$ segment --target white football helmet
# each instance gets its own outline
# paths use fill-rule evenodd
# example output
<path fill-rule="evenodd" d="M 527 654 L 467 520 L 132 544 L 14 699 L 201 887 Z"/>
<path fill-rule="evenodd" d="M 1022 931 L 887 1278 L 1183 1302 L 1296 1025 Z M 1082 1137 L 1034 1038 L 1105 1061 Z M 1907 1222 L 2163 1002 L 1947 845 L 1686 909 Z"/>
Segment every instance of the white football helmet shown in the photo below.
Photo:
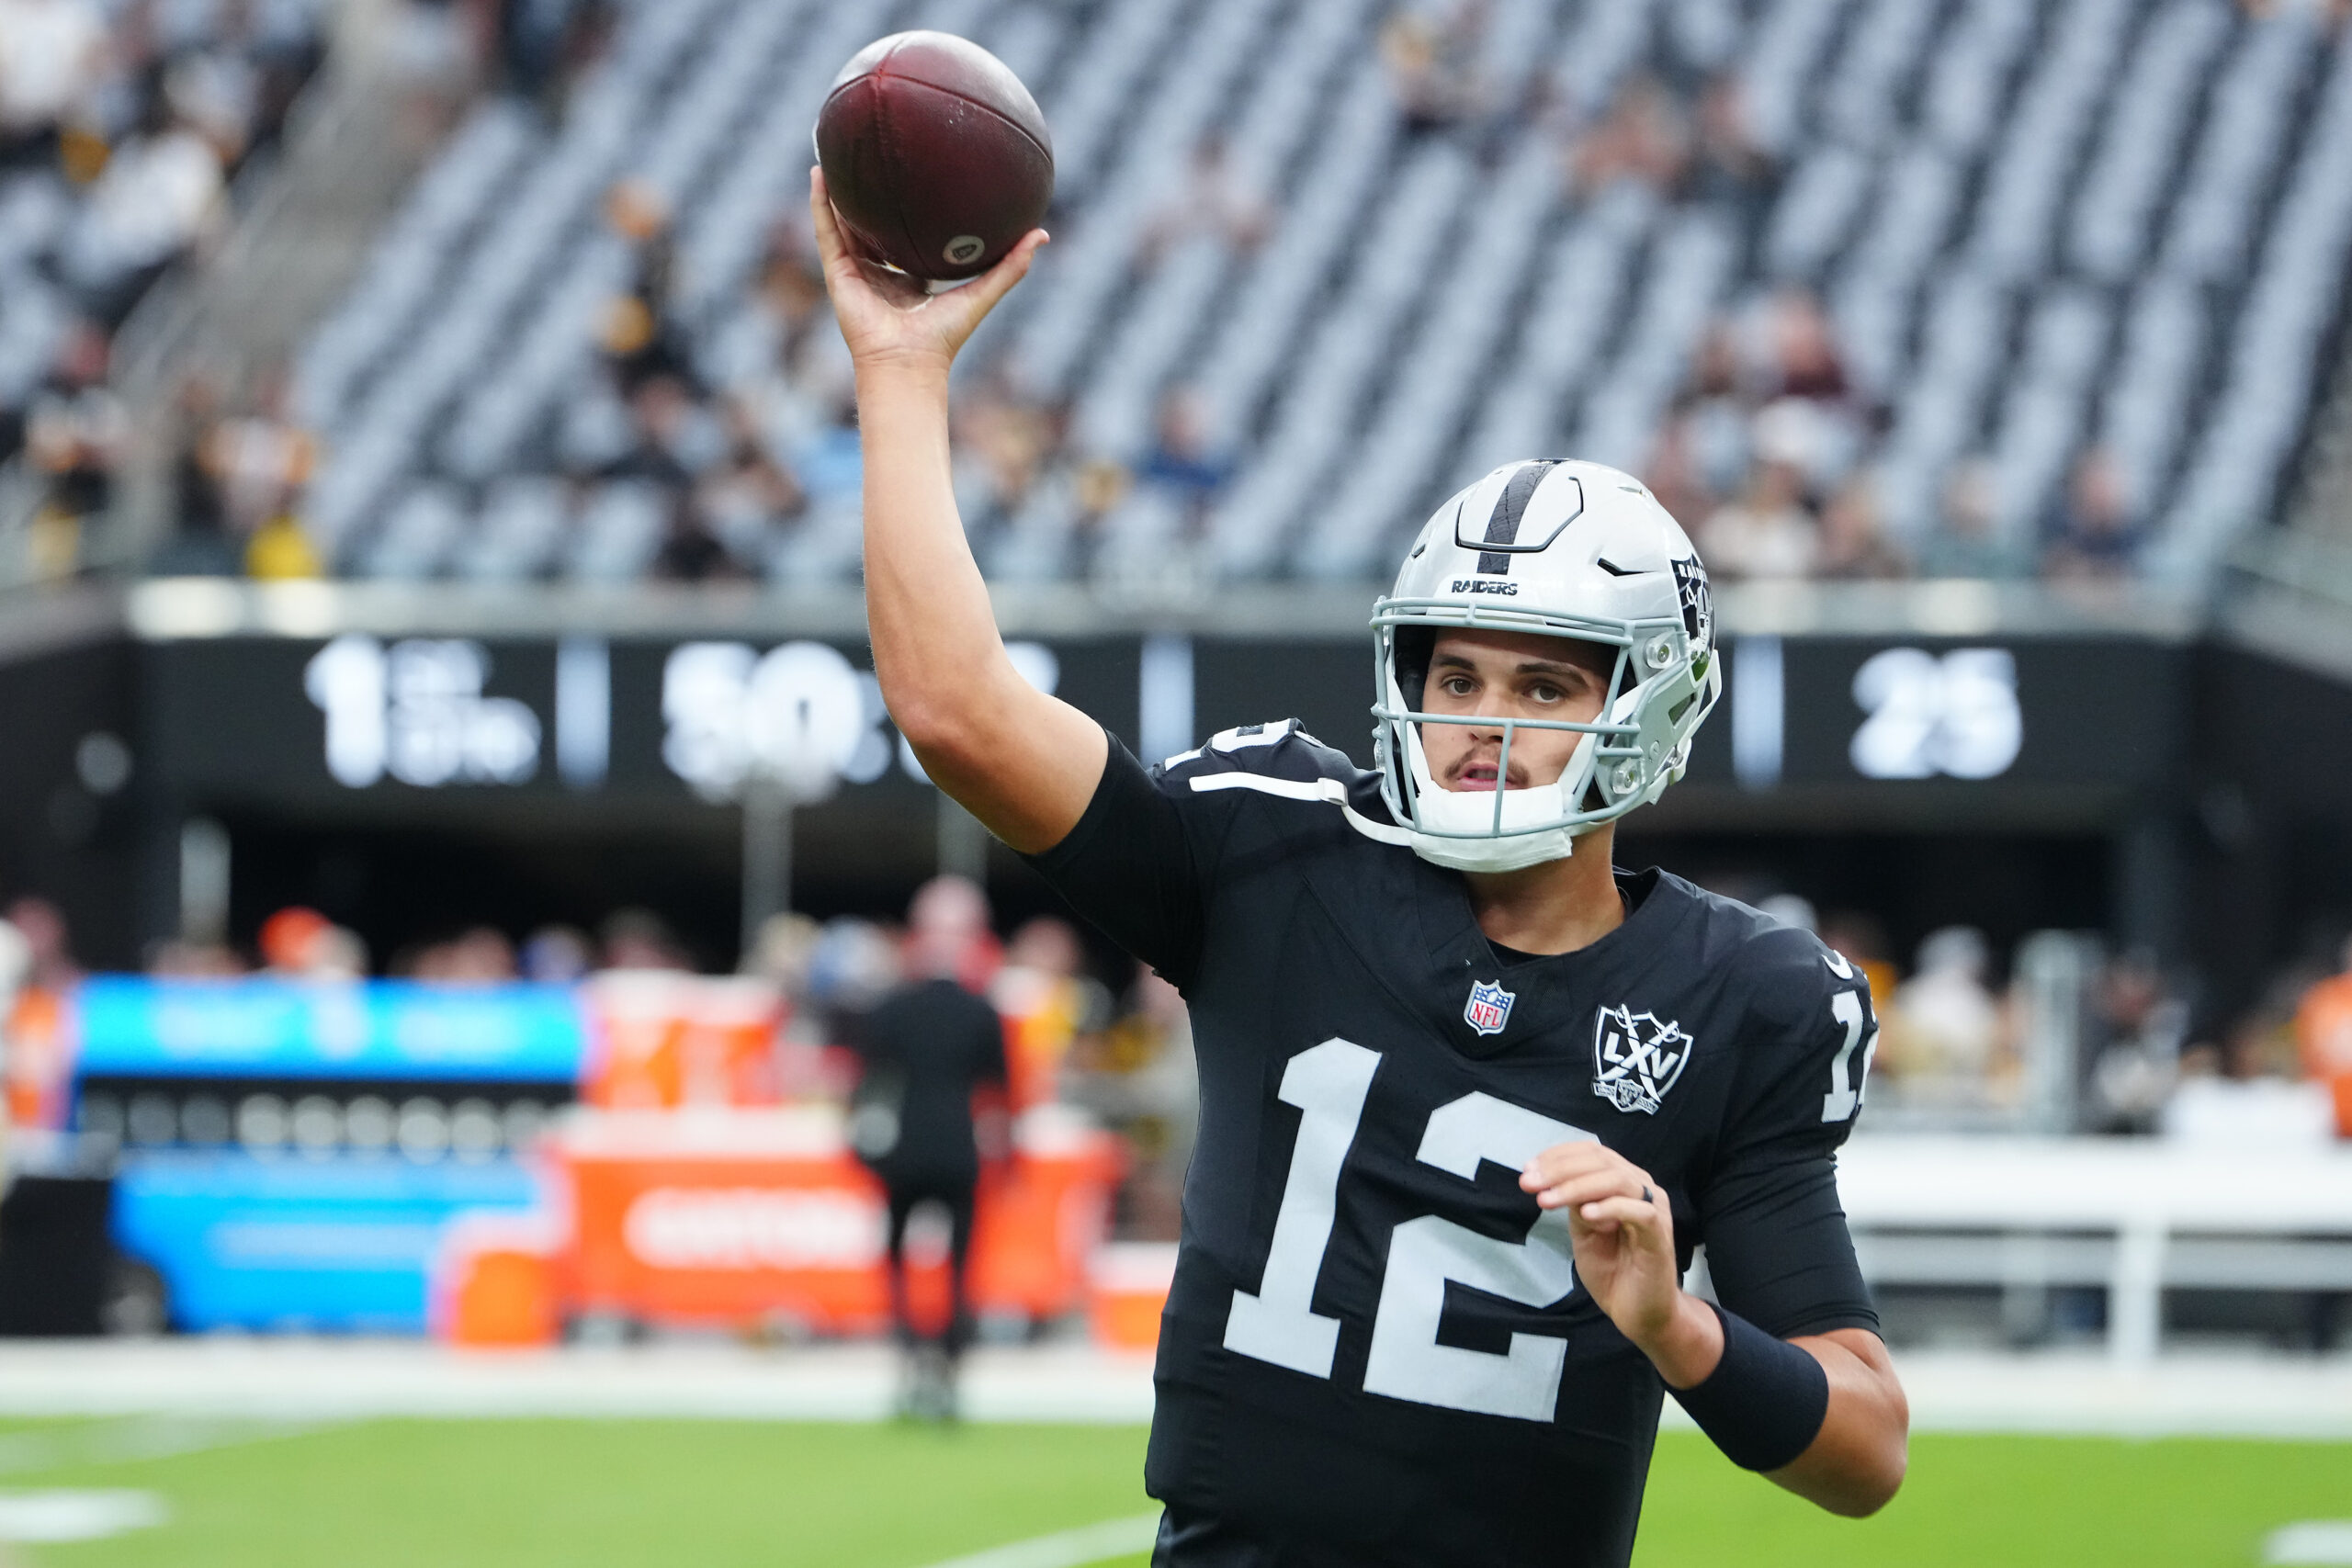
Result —
<path fill-rule="evenodd" d="M 1642 483 L 1619 470 L 1583 461 L 1527 460 L 1500 466 L 1446 502 L 1423 527 L 1388 596 L 1374 604 L 1375 763 L 1395 827 L 1376 836 L 1408 844 L 1430 863 L 1465 871 L 1505 872 L 1571 855 L 1574 837 L 1655 799 L 1687 770 L 1691 738 L 1723 689 L 1707 576 L 1687 536 Z M 1435 785 L 1423 753 L 1419 727 L 1430 723 L 1491 727 L 1498 721 L 1421 712 L 1422 689 L 1437 633 L 1453 627 L 1542 634 L 1611 646 L 1618 651 L 1605 703 L 1593 722 L 1501 719 L 1504 768 L 1518 729 L 1575 730 L 1584 736 L 1557 782 L 1530 788 L 1456 793 Z"/>

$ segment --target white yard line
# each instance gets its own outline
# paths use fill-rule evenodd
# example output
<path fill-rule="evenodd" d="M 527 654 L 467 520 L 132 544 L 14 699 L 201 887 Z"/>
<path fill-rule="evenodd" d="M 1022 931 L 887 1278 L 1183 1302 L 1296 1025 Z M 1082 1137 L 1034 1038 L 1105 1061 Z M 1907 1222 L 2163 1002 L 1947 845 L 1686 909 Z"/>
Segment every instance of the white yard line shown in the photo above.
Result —
<path fill-rule="evenodd" d="M 90 1458 L 116 1459 L 285 1434 L 290 1424 L 390 1417 L 603 1417 L 866 1421 L 888 1416 L 899 1377 L 896 1354 L 881 1344 L 826 1344 L 763 1350 L 723 1342 L 499 1353 L 460 1352 L 418 1341 L 252 1338 L 0 1346 L 0 1415 L 150 1417 L 156 1425 L 111 1427 Z M 2118 1369 L 2101 1354 L 1897 1353 L 1917 1430 L 2125 1436 L 2225 1436 L 2352 1441 L 2352 1356 L 2177 1355 L 2140 1369 Z M 970 1421 L 1143 1424 L 1153 1412 L 1149 1360 L 1063 1344 L 979 1349 L 967 1361 L 962 1408 Z M 22 1471 L 33 1452 L 0 1437 L 0 1473 Z M 1665 1422 L 1688 1426 L 1677 1404 L 1666 1402 Z"/>
<path fill-rule="evenodd" d="M 321 1428 L 321 1421 L 261 1420 L 169 1414 L 94 1421 L 52 1430 L 0 1434 L 0 1474 L 26 1474 L 83 1465 L 107 1464 L 153 1460 L 309 1433 Z"/>
<path fill-rule="evenodd" d="M 1156 1511 L 1020 1541 L 931 1565 L 934 1568 L 1079 1568 L 1151 1549 L 1156 1540 L 1161 1514 Z"/>
<path fill-rule="evenodd" d="M 74 1489 L 0 1494 L 0 1541 L 46 1543 L 97 1540 L 166 1523 L 170 1514 L 162 1498 L 144 1491 Z"/>
<path fill-rule="evenodd" d="M 2313 1565 L 2352 1565 L 2352 1519 L 2293 1523 L 2276 1531 L 2265 1542 L 2263 1563 L 2310 1568 Z"/>

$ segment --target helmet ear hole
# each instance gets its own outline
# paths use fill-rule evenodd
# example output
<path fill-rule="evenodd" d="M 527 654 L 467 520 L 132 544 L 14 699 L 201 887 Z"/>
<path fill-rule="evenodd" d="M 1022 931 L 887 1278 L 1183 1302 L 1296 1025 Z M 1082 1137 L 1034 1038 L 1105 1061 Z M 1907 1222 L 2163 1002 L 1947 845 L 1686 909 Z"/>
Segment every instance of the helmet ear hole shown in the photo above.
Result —
<path fill-rule="evenodd" d="M 1426 682 L 1436 639 L 1436 628 L 1428 626 L 1399 626 L 1393 633 L 1394 664 L 1396 680 L 1408 711 L 1422 711 Z"/>

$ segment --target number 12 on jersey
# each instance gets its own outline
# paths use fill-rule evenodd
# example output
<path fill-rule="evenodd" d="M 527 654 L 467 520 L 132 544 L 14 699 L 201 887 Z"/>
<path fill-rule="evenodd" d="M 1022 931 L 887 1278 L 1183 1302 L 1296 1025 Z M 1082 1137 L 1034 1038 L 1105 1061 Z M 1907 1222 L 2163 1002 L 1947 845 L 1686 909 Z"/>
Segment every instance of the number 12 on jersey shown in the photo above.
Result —
<path fill-rule="evenodd" d="M 1558 1337 L 1514 1332 L 1507 1353 L 1441 1346 L 1436 1337 L 1450 1281 L 1529 1306 L 1545 1307 L 1566 1299 L 1577 1286 L 1566 1216 L 1544 1213 L 1519 1243 L 1499 1240 L 1433 1214 L 1404 1222 L 1393 1231 L 1363 1385 L 1366 1392 L 1443 1407 L 1540 1421 L 1552 1420 L 1567 1348 Z M 1340 1321 L 1312 1310 L 1312 1296 L 1336 1219 L 1339 1180 L 1381 1059 L 1378 1053 L 1335 1037 L 1290 1059 L 1278 1092 L 1302 1117 L 1260 1290 L 1235 1292 L 1223 1342 L 1227 1349 L 1325 1380 L 1331 1376 Z M 1470 1182 L 1488 1159 L 1516 1170 L 1542 1149 L 1594 1134 L 1478 1091 L 1442 1104 L 1430 1116 L 1416 1158 Z"/>

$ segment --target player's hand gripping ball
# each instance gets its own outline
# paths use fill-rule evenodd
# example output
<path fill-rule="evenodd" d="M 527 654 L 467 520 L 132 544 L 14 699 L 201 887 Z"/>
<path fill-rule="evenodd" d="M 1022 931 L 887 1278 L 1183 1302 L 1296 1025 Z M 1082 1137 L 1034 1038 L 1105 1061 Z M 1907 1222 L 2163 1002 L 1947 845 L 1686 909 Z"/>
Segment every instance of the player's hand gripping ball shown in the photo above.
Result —
<path fill-rule="evenodd" d="M 1053 189 L 1053 162 L 1048 131 L 1033 96 L 1008 66 L 977 44 L 937 31 L 908 31 L 886 37 L 858 51 L 838 75 L 819 115 L 814 141 L 831 204 L 854 240 L 875 259 L 928 284 L 956 283 L 985 272 L 1044 218 Z"/>

